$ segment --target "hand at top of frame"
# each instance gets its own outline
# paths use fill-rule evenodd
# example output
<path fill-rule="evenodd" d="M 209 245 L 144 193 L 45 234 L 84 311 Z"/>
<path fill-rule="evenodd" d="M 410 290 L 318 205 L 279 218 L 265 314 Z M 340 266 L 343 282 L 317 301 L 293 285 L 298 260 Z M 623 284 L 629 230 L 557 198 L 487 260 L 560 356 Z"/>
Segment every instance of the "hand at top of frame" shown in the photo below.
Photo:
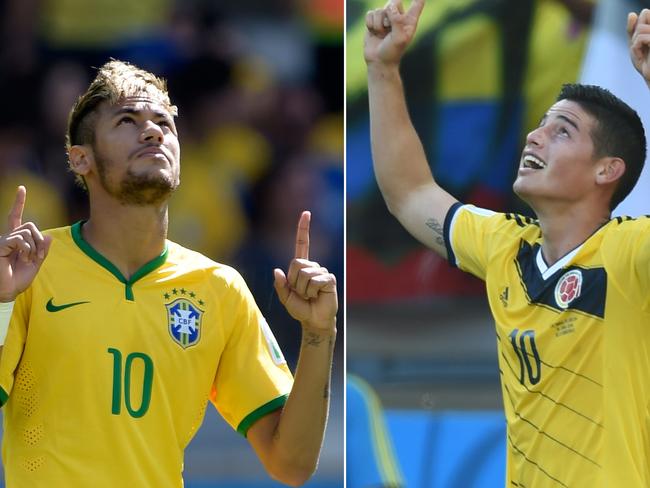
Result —
<path fill-rule="evenodd" d="M 405 50 L 412 40 L 416 31 L 417 23 L 424 6 L 424 0 L 413 0 L 408 10 L 404 11 L 401 0 L 390 0 L 384 8 L 372 10 L 366 14 L 366 25 L 367 29 L 364 41 L 364 56 L 368 65 L 379 63 L 387 65 L 398 65 Z"/>
<path fill-rule="evenodd" d="M 51 242 L 51 237 L 42 235 L 33 222 L 22 223 L 22 216 L 26 199 L 26 190 L 24 186 L 19 186 L 17 190 L 14 204 L 8 216 L 7 232 L 0 236 L 0 302 L 8 302 L 12 301 L 31 284 L 47 255 Z"/>
<path fill-rule="evenodd" d="M 301 322 L 302 326 L 321 334 L 333 334 L 336 330 L 336 315 L 338 307 L 335 276 L 315 262 L 309 260 L 309 231 L 311 214 L 304 210 L 299 220 L 296 237 L 295 252 L 295 257 L 290 263 L 287 275 L 280 269 L 274 269 L 274 285 L 280 301 L 293 318 Z"/>
<path fill-rule="evenodd" d="M 650 9 L 643 9 L 638 15 L 632 12 L 628 14 L 627 27 L 627 31 L 630 49 L 630 56 L 633 64 L 636 69 L 650 86 Z"/>

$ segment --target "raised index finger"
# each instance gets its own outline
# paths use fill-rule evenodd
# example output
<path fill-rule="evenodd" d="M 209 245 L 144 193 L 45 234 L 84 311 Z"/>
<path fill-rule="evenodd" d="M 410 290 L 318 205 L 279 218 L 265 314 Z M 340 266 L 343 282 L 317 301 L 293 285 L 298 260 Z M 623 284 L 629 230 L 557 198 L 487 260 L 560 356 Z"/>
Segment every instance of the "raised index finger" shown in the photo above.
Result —
<path fill-rule="evenodd" d="M 17 188 L 15 201 L 11 210 L 8 216 L 8 230 L 11 232 L 22 224 L 22 217 L 26 199 L 26 188 L 22 185 Z"/>
<path fill-rule="evenodd" d="M 303 211 L 300 217 L 297 229 L 295 249 L 295 258 L 300 259 L 309 259 L 309 234 L 311 213 L 308 211 Z"/>

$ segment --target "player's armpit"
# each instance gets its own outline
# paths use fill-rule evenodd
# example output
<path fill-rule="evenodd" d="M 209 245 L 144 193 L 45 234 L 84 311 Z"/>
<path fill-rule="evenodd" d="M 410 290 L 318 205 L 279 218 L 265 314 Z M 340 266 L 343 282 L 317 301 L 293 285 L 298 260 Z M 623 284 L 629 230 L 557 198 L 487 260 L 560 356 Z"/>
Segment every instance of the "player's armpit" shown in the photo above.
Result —
<path fill-rule="evenodd" d="M 435 251 L 443 258 L 447 258 L 444 236 L 444 227 L 445 219 L 450 208 L 457 200 L 434 182 L 420 187 L 410 192 L 408 196 L 404 198 L 399 206 L 393 209 L 393 213 L 407 231 L 425 245 Z"/>

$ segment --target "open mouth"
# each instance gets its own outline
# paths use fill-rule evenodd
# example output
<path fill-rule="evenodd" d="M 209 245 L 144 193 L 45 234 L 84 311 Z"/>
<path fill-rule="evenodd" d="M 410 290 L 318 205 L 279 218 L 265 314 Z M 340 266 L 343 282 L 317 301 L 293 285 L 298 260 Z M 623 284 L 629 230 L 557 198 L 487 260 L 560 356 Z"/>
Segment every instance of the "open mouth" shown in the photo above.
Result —
<path fill-rule="evenodd" d="M 539 158 L 531 154 L 525 154 L 523 160 L 523 167 L 538 170 L 543 169 L 547 166 L 545 162 Z"/>

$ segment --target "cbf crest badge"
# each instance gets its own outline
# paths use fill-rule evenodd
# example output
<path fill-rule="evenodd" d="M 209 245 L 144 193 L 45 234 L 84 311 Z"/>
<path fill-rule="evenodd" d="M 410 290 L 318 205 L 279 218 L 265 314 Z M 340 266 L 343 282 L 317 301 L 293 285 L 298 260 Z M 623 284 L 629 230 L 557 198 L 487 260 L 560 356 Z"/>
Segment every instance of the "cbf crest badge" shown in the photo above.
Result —
<path fill-rule="evenodd" d="M 202 318 L 204 311 L 199 308 L 191 299 L 182 297 L 176 299 L 165 305 L 167 312 L 168 329 L 171 336 L 174 341 L 183 348 L 186 348 L 197 344 L 200 339 L 202 324 Z M 195 294 L 189 293 L 190 296 Z"/>

